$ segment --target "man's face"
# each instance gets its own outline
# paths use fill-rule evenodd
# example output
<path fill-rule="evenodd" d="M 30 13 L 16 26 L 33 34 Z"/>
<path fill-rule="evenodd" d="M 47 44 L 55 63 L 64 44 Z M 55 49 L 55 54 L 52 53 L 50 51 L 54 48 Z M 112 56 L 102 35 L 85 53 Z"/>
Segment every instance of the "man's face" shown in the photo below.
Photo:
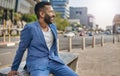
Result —
<path fill-rule="evenodd" d="M 52 24 L 53 21 L 55 16 L 55 13 L 52 7 L 53 6 L 45 6 L 46 10 L 45 11 L 44 21 L 48 24 Z"/>

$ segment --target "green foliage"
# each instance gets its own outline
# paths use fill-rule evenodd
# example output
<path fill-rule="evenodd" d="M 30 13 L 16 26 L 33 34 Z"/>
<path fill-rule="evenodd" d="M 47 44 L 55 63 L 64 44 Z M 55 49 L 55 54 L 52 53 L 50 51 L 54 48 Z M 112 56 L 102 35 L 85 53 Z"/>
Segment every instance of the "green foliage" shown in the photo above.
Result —
<path fill-rule="evenodd" d="M 37 19 L 36 15 L 34 14 L 23 14 L 22 19 L 23 20 L 29 23 L 30 22 L 36 21 Z"/>
<path fill-rule="evenodd" d="M 17 21 L 20 21 L 22 16 L 21 14 L 17 13 L 14 12 L 14 24 L 17 24 Z"/>
<path fill-rule="evenodd" d="M 3 14 L 3 10 L 0 10 L 0 19 L 2 19 Z"/>
<path fill-rule="evenodd" d="M 22 18 L 21 14 L 17 13 L 14 13 L 14 20 L 17 21 L 21 20 L 21 16 Z"/>
<path fill-rule="evenodd" d="M 66 26 L 70 25 L 67 19 L 64 19 L 62 18 L 60 13 L 56 13 L 55 24 L 57 25 L 57 29 L 60 30 L 64 31 Z"/>

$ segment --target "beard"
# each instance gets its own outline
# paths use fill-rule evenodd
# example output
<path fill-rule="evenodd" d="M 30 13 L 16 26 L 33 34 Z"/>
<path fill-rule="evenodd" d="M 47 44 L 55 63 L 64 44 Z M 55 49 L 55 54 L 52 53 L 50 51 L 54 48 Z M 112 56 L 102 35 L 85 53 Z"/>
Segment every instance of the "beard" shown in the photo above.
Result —
<path fill-rule="evenodd" d="M 52 16 L 47 15 L 49 14 L 45 14 L 45 16 L 44 20 L 48 25 L 51 24 L 52 24 L 52 22 L 51 18 L 52 18 L 56 17 L 54 15 Z"/>

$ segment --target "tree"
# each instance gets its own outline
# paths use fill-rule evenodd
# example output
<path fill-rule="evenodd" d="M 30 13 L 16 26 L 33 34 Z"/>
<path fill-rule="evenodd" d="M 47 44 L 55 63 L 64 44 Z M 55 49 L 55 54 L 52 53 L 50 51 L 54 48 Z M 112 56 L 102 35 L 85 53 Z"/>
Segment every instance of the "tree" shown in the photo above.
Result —
<path fill-rule="evenodd" d="M 22 20 L 23 20 L 29 23 L 30 22 L 36 21 L 37 19 L 36 15 L 34 14 L 23 14 L 22 16 Z"/>
<path fill-rule="evenodd" d="M 62 18 L 60 13 L 56 13 L 56 17 L 54 22 L 55 22 L 56 25 L 58 30 L 60 30 L 64 31 L 65 27 L 69 25 L 70 25 L 67 19 L 64 19 Z"/>
<path fill-rule="evenodd" d="M 18 13 L 14 13 L 14 22 L 16 25 L 17 21 L 21 20 L 22 15 Z"/>

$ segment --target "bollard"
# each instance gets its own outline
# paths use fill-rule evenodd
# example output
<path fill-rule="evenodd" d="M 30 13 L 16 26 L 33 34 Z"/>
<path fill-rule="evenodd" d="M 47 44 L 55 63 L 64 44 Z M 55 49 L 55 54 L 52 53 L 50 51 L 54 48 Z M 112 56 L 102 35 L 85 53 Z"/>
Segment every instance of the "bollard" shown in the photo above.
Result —
<path fill-rule="evenodd" d="M 85 48 L 85 37 L 83 35 L 82 40 L 82 50 L 86 49 Z"/>
<path fill-rule="evenodd" d="M 57 39 L 57 45 L 58 53 L 60 51 L 59 46 L 59 39 Z"/>
<path fill-rule="evenodd" d="M 70 52 L 72 49 L 72 37 L 70 37 L 68 38 L 69 44 L 68 52 Z"/>
<path fill-rule="evenodd" d="M 101 36 L 101 46 L 104 46 L 104 36 Z"/>
<path fill-rule="evenodd" d="M 120 38 L 118 34 L 118 42 L 120 42 Z"/>
<path fill-rule="evenodd" d="M 93 36 L 92 39 L 92 48 L 96 47 L 95 46 L 95 36 Z"/>
<path fill-rule="evenodd" d="M 4 20 L 3 31 L 3 42 L 6 42 L 6 22 L 4 18 Z"/>
<path fill-rule="evenodd" d="M 113 35 L 113 44 L 115 44 L 115 35 Z"/>
<path fill-rule="evenodd" d="M 9 22 L 8 33 L 8 41 L 11 42 L 11 34 L 10 36 L 11 26 L 12 24 L 10 20 Z"/>

